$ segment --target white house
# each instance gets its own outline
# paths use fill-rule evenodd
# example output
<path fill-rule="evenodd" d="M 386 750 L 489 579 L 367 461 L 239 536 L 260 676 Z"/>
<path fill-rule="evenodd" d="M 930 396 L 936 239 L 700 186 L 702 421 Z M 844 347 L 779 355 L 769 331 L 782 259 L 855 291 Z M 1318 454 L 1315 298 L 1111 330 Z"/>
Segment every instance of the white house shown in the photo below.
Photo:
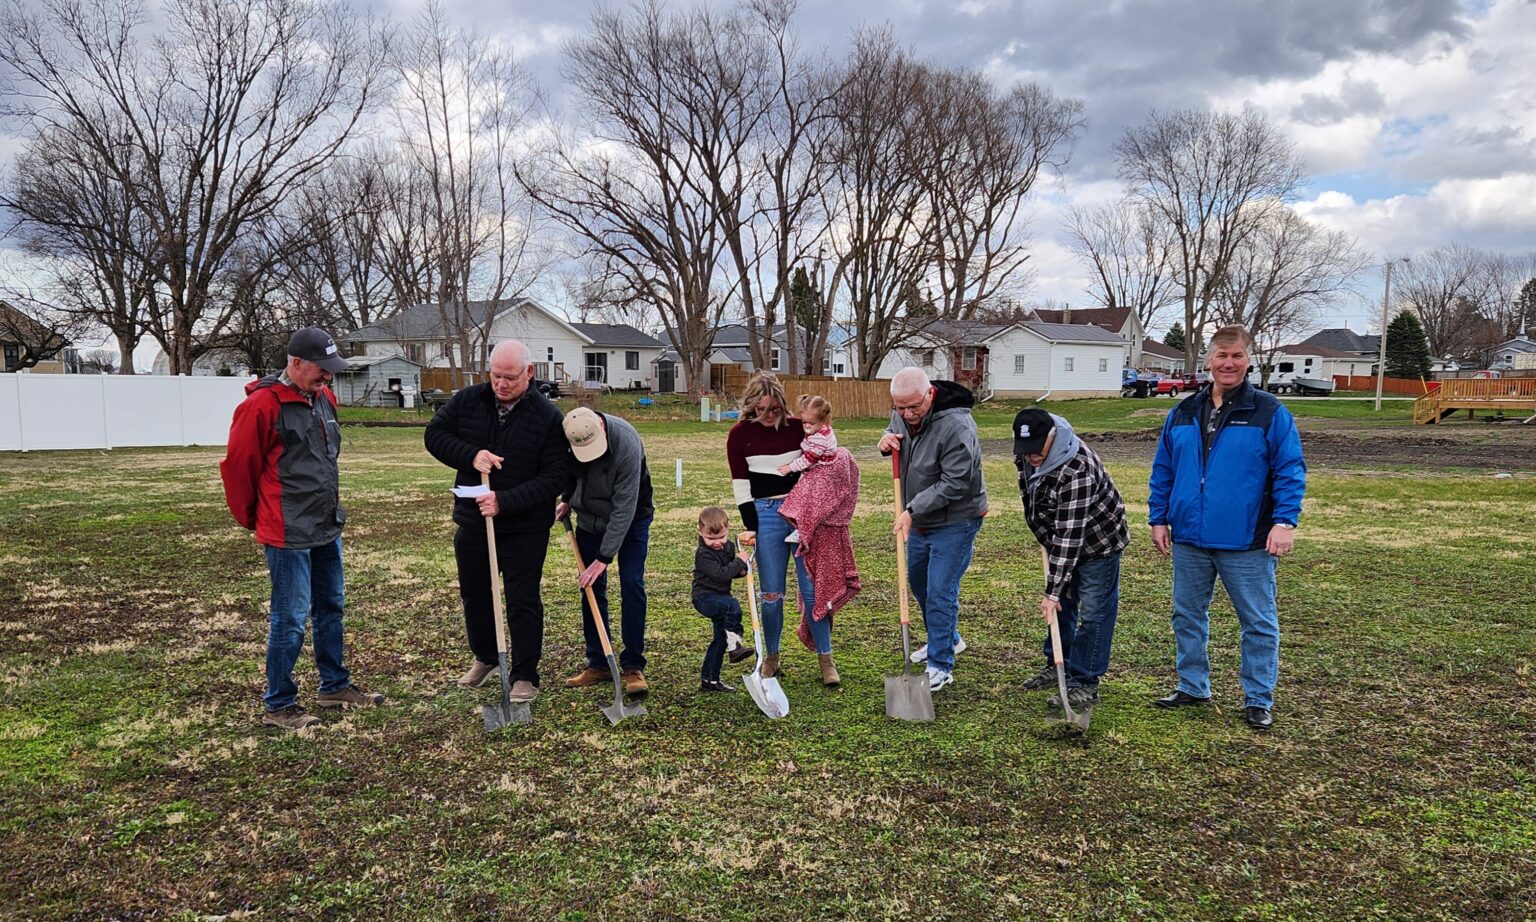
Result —
<path fill-rule="evenodd" d="M 1130 308 L 1068 308 L 1060 310 L 1040 309 L 1033 310 L 1030 319 L 1051 324 L 1090 324 L 1119 335 L 1126 343 L 1126 353 L 1121 367 L 1144 368 L 1145 357 L 1146 331 L 1134 310 Z"/>
<path fill-rule="evenodd" d="M 1145 338 L 1142 342 L 1140 363 L 1125 366 L 1147 371 L 1173 375 L 1184 375 L 1186 362 L 1184 353 L 1152 338 Z"/>
<path fill-rule="evenodd" d="M 573 324 L 559 314 L 529 299 L 495 304 L 489 324 L 489 341 L 493 344 L 516 338 L 528 346 L 536 377 L 568 385 L 582 384 L 620 388 L 653 386 L 654 361 L 663 348 L 660 342 L 627 325 Z M 401 355 L 427 368 L 449 368 L 452 354 L 461 368 L 467 366 L 459 352 L 456 336 L 447 335 L 442 313 L 436 304 L 418 304 L 404 309 L 390 318 L 338 337 L 349 355 Z M 484 317 L 491 306 L 484 302 L 470 302 L 470 317 Z M 471 343 L 479 341 L 483 322 L 476 324 Z M 478 357 L 471 356 L 470 367 L 478 365 Z"/>
<path fill-rule="evenodd" d="M 1491 364 L 1515 370 L 1536 369 L 1536 342 L 1526 337 L 1523 327 L 1521 334 L 1515 338 L 1499 345 L 1491 351 Z"/>
<path fill-rule="evenodd" d="M 1127 354 L 1124 338 L 1093 324 L 1062 324 L 1030 321 L 1002 324 L 939 320 L 927 323 L 908 344 L 887 355 L 875 377 L 888 378 L 909 364 L 921 367 L 932 377 L 953 380 L 969 387 L 981 397 L 1033 397 L 1048 394 L 1057 398 L 1116 396 L 1120 391 L 1121 370 Z"/>
<path fill-rule="evenodd" d="M 757 370 L 750 350 L 750 331 L 742 324 L 724 324 L 716 330 L 707 360 L 711 371 L 711 383 L 707 389 L 721 390 L 726 377 L 749 376 Z M 661 333 L 662 350 L 656 360 L 657 391 L 664 393 L 682 393 L 688 390 L 685 370 L 666 333 Z M 830 336 L 831 341 L 822 357 L 820 374 L 841 377 L 853 374 L 844 343 L 835 327 Z M 781 324 L 773 328 L 768 369 L 780 374 L 795 374 L 789 367 L 786 328 Z M 809 337 L 802 332 L 799 339 L 800 351 L 807 347 Z"/>

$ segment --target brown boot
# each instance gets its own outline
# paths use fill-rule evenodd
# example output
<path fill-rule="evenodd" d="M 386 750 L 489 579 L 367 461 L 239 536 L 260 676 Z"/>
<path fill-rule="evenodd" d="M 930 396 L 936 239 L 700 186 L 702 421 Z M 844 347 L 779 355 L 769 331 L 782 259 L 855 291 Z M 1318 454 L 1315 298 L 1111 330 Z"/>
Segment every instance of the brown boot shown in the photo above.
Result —
<path fill-rule="evenodd" d="M 634 697 L 644 697 L 648 692 L 648 686 L 642 671 L 638 669 L 625 669 L 621 675 L 625 694 Z"/>
<path fill-rule="evenodd" d="M 823 684 L 828 687 L 835 687 L 840 685 L 840 677 L 834 663 L 832 654 L 828 653 L 818 654 Z"/>
<path fill-rule="evenodd" d="M 589 666 L 564 681 L 564 686 L 568 688 L 580 688 L 611 681 L 611 673 L 605 669 L 597 669 Z"/>
<path fill-rule="evenodd" d="M 761 678 L 776 678 L 779 673 L 779 664 L 780 654 L 764 654 L 760 672 Z"/>

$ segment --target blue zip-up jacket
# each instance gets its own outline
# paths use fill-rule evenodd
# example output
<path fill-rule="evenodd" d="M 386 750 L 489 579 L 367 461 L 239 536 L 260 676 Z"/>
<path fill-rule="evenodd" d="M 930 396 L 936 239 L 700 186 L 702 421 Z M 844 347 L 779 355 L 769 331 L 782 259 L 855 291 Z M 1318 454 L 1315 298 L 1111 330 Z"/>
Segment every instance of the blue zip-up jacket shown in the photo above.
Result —
<path fill-rule="evenodd" d="M 1215 550 L 1251 550 L 1265 547 L 1268 531 L 1276 524 L 1297 525 L 1305 490 L 1306 472 L 1299 434 L 1290 412 L 1275 397 L 1246 383 L 1224 397 L 1229 408 L 1215 433 L 1208 458 L 1203 447 L 1200 417 L 1210 398 L 1210 384 L 1181 402 L 1165 419 L 1150 477 L 1149 524 L 1170 526 L 1174 542 Z"/>

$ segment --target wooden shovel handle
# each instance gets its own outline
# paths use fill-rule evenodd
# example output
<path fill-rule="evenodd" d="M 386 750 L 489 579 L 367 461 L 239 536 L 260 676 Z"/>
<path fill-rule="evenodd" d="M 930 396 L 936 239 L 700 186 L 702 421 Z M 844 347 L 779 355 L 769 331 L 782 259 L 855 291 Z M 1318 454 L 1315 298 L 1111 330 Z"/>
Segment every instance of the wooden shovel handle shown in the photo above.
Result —
<path fill-rule="evenodd" d="M 1052 615 L 1047 618 L 1054 662 L 1059 665 L 1063 662 L 1058 622 L 1056 617 Z M 1048 582 L 1049 576 L 1049 561 L 1047 548 L 1041 544 L 1040 549 L 1044 579 Z"/>
<path fill-rule="evenodd" d="M 593 589 L 588 585 L 583 588 L 605 657 L 611 657 L 613 653 L 607 630 L 603 623 Z M 578 582 L 586 567 L 568 514 L 562 521 L 568 537 L 576 563 Z"/>
<path fill-rule="evenodd" d="M 483 518 L 486 525 L 491 592 L 497 637 L 498 652 L 505 655 L 508 651 L 503 597 L 493 517 L 487 516 Z M 489 473 L 482 473 L 482 485 L 489 489 Z"/>
<path fill-rule="evenodd" d="M 897 575 L 900 621 L 903 626 L 910 626 L 906 542 L 905 536 L 897 532 Z M 893 515 L 898 518 L 904 510 L 902 495 L 900 468 L 900 448 L 893 448 L 891 455 L 893 468 Z"/>

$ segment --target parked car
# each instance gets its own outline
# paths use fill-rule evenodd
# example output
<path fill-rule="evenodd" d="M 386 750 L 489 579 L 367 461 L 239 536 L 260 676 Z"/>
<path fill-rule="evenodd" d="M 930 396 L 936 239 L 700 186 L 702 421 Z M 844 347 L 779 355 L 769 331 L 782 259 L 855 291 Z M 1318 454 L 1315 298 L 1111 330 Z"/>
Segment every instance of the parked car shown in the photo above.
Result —
<path fill-rule="evenodd" d="M 1195 373 L 1189 373 L 1178 376 L 1180 383 L 1181 390 L 1194 390 L 1202 387 L 1210 381 L 1210 377 L 1208 373 L 1204 372 L 1197 372 Z"/>
<path fill-rule="evenodd" d="M 1174 376 L 1164 376 L 1155 383 L 1154 393 L 1159 396 L 1176 396 L 1183 391 L 1191 389 L 1185 385 L 1180 377 Z"/>
<path fill-rule="evenodd" d="M 1149 396 L 1161 376 L 1154 373 L 1146 373 L 1138 372 L 1134 369 L 1126 368 L 1122 372 L 1121 396 L 1126 397 L 1145 398 Z"/>

